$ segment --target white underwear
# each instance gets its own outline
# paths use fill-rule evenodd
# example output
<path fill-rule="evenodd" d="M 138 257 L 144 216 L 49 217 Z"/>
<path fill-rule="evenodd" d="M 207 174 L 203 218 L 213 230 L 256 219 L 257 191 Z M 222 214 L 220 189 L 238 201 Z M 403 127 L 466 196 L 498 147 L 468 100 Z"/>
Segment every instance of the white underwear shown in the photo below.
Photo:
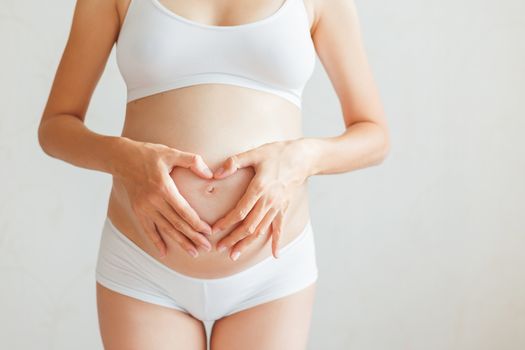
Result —
<path fill-rule="evenodd" d="M 181 310 L 204 322 L 208 333 L 215 320 L 245 309 L 286 296 L 305 288 L 316 281 L 318 277 L 314 236 L 310 219 L 301 233 L 285 246 L 281 247 L 279 256 L 276 260 L 272 255 L 240 272 L 223 277 L 206 279 L 192 277 L 178 272 L 163 264 L 143 250 L 115 227 L 106 216 L 102 231 L 96 266 L 96 281 L 108 288 L 125 295 L 147 302 Z"/>

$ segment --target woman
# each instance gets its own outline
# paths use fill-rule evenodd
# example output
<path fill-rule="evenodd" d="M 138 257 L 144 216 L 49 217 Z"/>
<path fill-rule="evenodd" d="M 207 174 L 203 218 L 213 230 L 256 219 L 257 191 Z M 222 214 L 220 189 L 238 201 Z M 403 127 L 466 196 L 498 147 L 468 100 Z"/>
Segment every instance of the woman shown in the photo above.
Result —
<path fill-rule="evenodd" d="M 317 269 L 307 193 L 307 179 L 313 175 L 341 173 L 382 163 L 389 149 L 388 131 L 381 103 L 365 56 L 355 6 L 351 0 L 200 1 L 148 0 L 77 0 L 70 32 L 39 127 L 39 141 L 46 154 L 84 168 L 111 173 L 113 182 L 97 260 L 97 303 L 100 329 L 105 349 L 206 349 L 205 325 L 212 323 L 211 349 L 302 349 L 306 348 L 317 277 Z M 316 52 L 328 74 L 340 100 L 346 131 L 334 138 L 306 138 L 301 133 L 301 93 L 314 69 Z M 102 135 L 88 130 L 83 122 L 92 95 L 115 43 L 118 66 L 127 85 L 127 106 L 122 136 Z"/>

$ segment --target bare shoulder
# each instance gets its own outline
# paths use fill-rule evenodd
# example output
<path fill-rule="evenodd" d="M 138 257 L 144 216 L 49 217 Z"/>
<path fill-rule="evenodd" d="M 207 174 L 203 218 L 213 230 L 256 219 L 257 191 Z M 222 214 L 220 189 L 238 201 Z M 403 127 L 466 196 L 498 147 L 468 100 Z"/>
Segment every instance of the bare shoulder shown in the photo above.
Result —
<path fill-rule="evenodd" d="M 322 14 L 325 10 L 327 8 L 334 10 L 339 6 L 344 6 L 348 6 L 348 4 L 353 2 L 353 0 L 303 0 L 309 16 L 310 20 L 310 31 L 313 35 L 318 24 Z"/>
<path fill-rule="evenodd" d="M 132 0 L 113 0 L 115 3 L 116 8 L 118 13 L 119 21 L 119 28 L 121 28 L 125 17 L 129 8 L 129 6 Z"/>
<path fill-rule="evenodd" d="M 345 10 L 345 9 L 354 8 L 354 0 L 303 0 L 307 11 L 310 22 L 310 31 L 313 35 L 323 13 L 328 12 L 336 12 L 342 9 Z"/>

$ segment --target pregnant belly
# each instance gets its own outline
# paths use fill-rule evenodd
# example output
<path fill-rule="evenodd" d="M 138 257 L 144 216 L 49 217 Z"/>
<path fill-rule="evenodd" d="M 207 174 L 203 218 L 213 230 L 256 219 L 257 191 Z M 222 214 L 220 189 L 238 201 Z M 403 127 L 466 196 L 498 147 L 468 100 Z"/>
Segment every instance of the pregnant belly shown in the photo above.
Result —
<path fill-rule="evenodd" d="M 281 98 L 254 90 L 225 85 L 203 84 L 159 94 L 128 103 L 123 135 L 132 139 L 163 144 L 167 146 L 201 155 L 210 169 L 215 170 L 231 155 L 254 148 L 265 143 L 279 140 L 294 139 L 302 136 L 301 115 L 295 106 Z M 176 271 L 199 278 L 214 278 L 235 273 L 271 255 L 271 240 L 268 235 L 252 243 L 235 262 L 229 258 L 229 251 L 219 252 L 215 251 L 216 243 L 240 224 L 236 224 L 209 237 L 213 249 L 209 252 L 199 247 L 199 257 L 193 258 L 168 235 L 163 236 L 168 248 L 167 255 L 163 260 L 158 257 L 158 251 L 142 229 L 131 208 L 122 184 L 114 179 L 108 210 L 108 215 L 115 226 L 151 256 Z M 202 219 L 211 225 L 234 208 L 245 192 L 255 173 L 252 167 L 238 169 L 236 173 L 222 179 L 203 179 L 187 168 L 177 167 L 169 174 L 179 191 Z M 309 218 L 306 181 L 290 201 L 288 208 L 284 215 L 281 248 L 295 238 L 302 230 Z"/>
<path fill-rule="evenodd" d="M 242 270 L 251 265 L 271 255 L 271 238 L 268 234 L 252 242 L 243 252 L 240 258 L 236 261 L 232 261 L 229 257 L 230 249 L 223 252 L 216 251 L 216 245 L 218 241 L 239 226 L 241 222 L 214 234 L 208 238 L 213 249 L 209 252 L 198 246 L 199 256 L 195 258 L 191 257 L 170 235 L 162 234 L 167 246 L 167 256 L 163 259 L 158 258 L 158 250 L 149 239 L 136 219 L 129 203 L 123 186 L 114 178 L 112 191 L 108 208 L 108 215 L 116 227 L 141 248 L 160 262 L 181 273 L 200 278 L 214 278 L 229 275 Z M 200 218 L 211 225 L 234 208 L 245 192 L 255 173 L 252 167 L 238 169 L 236 173 L 222 179 L 209 179 L 201 178 L 190 170 L 182 167 L 175 167 L 170 175 L 178 190 L 192 208 L 196 211 Z M 279 244 L 282 247 L 295 238 L 303 229 L 309 216 L 307 204 L 307 187 L 306 182 L 291 200 L 288 209 L 285 213 L 283 223 L 283 233 Z M 220 165 L 207 163 L 213 171 Z"/>

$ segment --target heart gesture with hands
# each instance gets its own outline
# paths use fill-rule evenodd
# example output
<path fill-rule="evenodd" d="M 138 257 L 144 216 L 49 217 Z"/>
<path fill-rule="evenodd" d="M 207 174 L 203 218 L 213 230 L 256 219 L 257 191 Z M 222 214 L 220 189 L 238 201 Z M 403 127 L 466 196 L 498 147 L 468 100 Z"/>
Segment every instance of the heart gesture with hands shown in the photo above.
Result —
<path fill-rule="evenodd" d="M 272 253 L 275 258 L 279 257 L 278 251 L 282 231 L 283 217 L 294 194 L 309 176 L 309 169 L 306 145 L 299 139 L 266 143 L 258 147 L 230 156 L 214 174 L 214 178 L 221 179 L 234 174 L 237 170 L 245 167 L 252 166 L 255 173 L 245 193 L 233 209 L 214 223 L 212 229 L 214 233 L 229 227 L 241 221 L 244 221 L 231 232 L 220 240 L 217 245 L 219 252 L 231 247 L 230 258 L 235 261 L 242 252 L 252 241 L 265 234 L 271 225 Z"/>
<path fill-rule="evenodd" d="M 213 177 L 213 173 L 207 166 L 200 155 L 175 149 L 161 144 L 142 142 L 129 141 L 132 147 L 121 157 L 125 159 L 123 169 L 118 170 L 115 175 L 119 178 L 126 190 L 132 208 L 137 219 L 149 238 L 155 245 L 160 253 L 160 258 L 164 258 L 168 249 L 162 233 L 172 238 L 193 257 L 198 257 L 198 247 L 211 251 L 211 243 L 205 236 L 211 234 L 212 230 L 208 223 L 202 220 L 181 194 L 170 176 L 171 172 L 175 166 L 187 168 L 202 178 L 209 179 Z"/>

